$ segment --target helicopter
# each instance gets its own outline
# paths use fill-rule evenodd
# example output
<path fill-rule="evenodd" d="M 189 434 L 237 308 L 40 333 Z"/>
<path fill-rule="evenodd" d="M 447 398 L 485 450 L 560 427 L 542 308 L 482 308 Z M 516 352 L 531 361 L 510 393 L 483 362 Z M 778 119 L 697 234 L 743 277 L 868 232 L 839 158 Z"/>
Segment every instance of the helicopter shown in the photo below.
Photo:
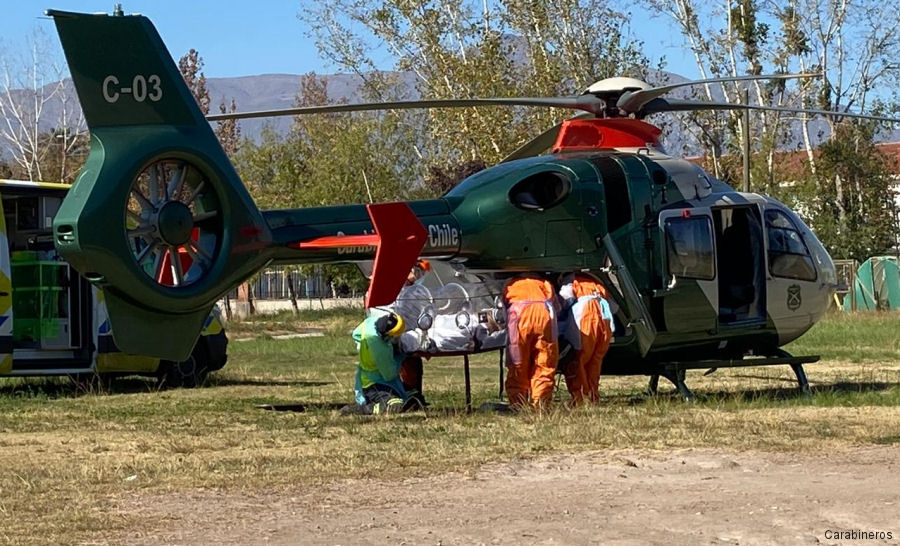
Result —
<path fill-rule="evenodd" d="M 55 21 L 90 133 L 92 152 L 52 224 L 57 251 L 88 280 L 103 288 L 117 343 L 124 351 L 175 360 L 187 358 L 209 310 L 221 296 L 260 269 L 272 265 L 375 261 L 365 306 L 387 305 L 395 299 L 412 265 L 423 256 L 490 279 L 514 273 L 591 271 L 602 279 L 617 306 L 618 333 L 604 361 L 603 374 L 649 375 L 654 392 L 660 377 L 668 378 L 686 398 L 685 369 L 790 364 L 802 389 L 809 389 L 803 366 L 819 357 L 790 355 L 780 347 L 805 333 L 825 312 L 836 286 L 835 267 L 826 249 L 800 217 L 776 199 L 755 193 L 739 192 L 689 161 L 665 154 L 660 144 L 661 130 L 643 120 L 647 115 L 673 111 L 735 108 L 817 113 L 828 112 L 665 98 L 670 90 L 699 83 L 802 77 L 810 75 L 736 76 L 653 87 L 637 79 L 617 77 L 599 81 L 573 97 L 430 100 L 316 106 L 277 111 L 203 116 L 149 18 L 117 11 L 112 15 L 46 11 Z M 259 211 L 212 132 L 210 120 L 371 110 L 471 106 L 567 107 L 581 112 L 531 140 L 498 164 L 470 176 L 440 198 L 407 202 Z M 860 114 L 841 115 L 892 122 L 899 120 Z"/>

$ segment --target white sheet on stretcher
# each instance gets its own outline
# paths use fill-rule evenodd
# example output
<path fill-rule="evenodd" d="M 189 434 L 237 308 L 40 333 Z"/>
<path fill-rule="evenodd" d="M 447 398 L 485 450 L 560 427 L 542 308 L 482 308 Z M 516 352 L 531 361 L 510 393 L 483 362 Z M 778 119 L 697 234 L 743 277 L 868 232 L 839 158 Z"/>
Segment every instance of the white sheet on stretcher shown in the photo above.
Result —
<path fill-rule="evenodd" d="M 507 340 L 506 329 L 490 333 L 484 324 L 478 323 L 472 326 L 465 326 L 461 327 L 457 324 L 456 315 L 437 315 L 431 328 L 424 332 L 418 329 L 408 331 L 401 335 L 400 340 L 401 350 L 406 353 L 428 353 L 438 355 L 445 353 L 474 352 L 499 348 L 505 346 Z"/>

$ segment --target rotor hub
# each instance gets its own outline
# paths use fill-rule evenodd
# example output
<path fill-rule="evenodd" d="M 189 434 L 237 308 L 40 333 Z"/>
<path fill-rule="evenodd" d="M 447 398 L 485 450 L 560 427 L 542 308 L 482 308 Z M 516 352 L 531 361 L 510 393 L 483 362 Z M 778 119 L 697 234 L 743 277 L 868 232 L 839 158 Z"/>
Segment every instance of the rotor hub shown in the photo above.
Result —
<path fill-rule="evenodd" d="M 190 238 L 192 229 L 194 225 L 193 216 L 189 207 L 183 203 L 175 201 L 169 201 L 163 205 L 159 211 L 157 218 L 157 227 L 160 238 L 168 245 L 177 246 L 187 243 Z"/>

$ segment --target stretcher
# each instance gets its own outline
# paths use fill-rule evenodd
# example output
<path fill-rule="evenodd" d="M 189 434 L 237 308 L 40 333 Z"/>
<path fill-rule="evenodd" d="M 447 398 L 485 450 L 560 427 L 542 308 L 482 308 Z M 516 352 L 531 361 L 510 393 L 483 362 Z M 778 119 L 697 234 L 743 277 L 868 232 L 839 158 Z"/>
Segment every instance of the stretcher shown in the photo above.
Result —
<path fill-rule="evenodd" d="M 470 368 L 469 355 L 498 351 L 499 355 L 500 383 L 499 390 L 499 396 L 502 400 L 504 386 L 503 381 L 504 349 L 505 345 L 502 346 L 488 348 L 472 351 L 456 351 L 436 353 L 424 352 L 411 353 L 411 356 L 415 356 L 423 358 L 442 357 L 454 357 L 463 356 L 463 361 L 466 413 L 471 413 L 472 409 Z"/>
<path fill-rule="evenodd" d="M 479 323 L 471 327 L 459 327 L 454 319 L 452 323 L 440 319 L 453 317 L 438 315 L 435 319 L 435 326 L 426 330 L 414 329 L 406 332 L 400 336 L 399 345 L 404 353 L 423 358 L 442 357 L 463 357 L 465 386 L 466 413 L 471 412 L 472 408 L 471 397 L 471 385 L 469 355 L 498 351 L 500 355 L 500 396 L 502 397 L 503 350 L 507 342 L 507 331 L 503 329 L 491 332 L 487 325 Z"/>

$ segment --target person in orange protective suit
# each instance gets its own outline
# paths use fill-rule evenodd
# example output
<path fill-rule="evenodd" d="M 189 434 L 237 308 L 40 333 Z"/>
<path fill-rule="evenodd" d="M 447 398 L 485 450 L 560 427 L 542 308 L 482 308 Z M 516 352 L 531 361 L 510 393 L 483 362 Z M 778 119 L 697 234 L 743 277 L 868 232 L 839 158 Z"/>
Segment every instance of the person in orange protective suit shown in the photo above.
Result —
<path fill-rule="evenodd" d="M 608 302 L 608 294 L 604 286 L 594 277 L 585 273 L 576 273 L 565 276 L 560 284 L 560 294 L 566 326 L 563 332 L 563 337 L 568 340 L 576 351 L 575 360 L 566 367 L 564 374 L 573 405 L 580 405 L 586 397 L 590 402 L 596 402 L 599 398 L 599 379 L 603 359 L 613 338 L 614 325 Z"/>
<path fill-rule="evenodd" d="M 505 385 L 510 407 L 518 410 L 530 402 L 536 407 L 542 407 L 548 404 L 552 397 L 554 386 L 554 381 L 559 355 L 556 315 L 558 306 L 553 285 L 548 281 L 538 276 L 529 274 L 514 278 L 506 284 L 503 295 L 507 310 L 508 352 L 507 366 L 508 373 Z"/>

